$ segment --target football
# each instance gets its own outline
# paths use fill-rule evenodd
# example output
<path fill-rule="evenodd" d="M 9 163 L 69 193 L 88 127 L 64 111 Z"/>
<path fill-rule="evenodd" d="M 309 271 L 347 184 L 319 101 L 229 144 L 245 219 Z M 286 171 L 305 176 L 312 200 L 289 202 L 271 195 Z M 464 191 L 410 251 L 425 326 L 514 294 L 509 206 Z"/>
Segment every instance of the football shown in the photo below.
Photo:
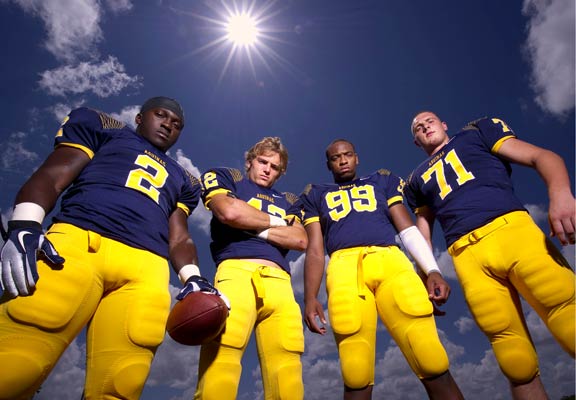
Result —
<path fill-rule="evenodd" d="M 217 337 L 222 331 L 225 325 L 228 314 L 228 308 L 220 296 L 204 292 L 192 292 L 174 305 L 169 315 L 167 322 L 166 329 L 171 338 L 175 341 L 181 344 L 193 346 L 208 343 Z"/>

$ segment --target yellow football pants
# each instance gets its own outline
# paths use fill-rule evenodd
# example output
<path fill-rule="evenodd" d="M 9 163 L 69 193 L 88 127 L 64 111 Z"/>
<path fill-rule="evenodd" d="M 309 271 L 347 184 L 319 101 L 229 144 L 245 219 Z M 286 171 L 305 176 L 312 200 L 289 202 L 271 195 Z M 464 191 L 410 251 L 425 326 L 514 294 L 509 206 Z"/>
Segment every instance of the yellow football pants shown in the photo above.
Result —
<path fill-rule="evenodd" d="M 377 317 L 379 315 L 386 328 L 401 350 L 411 368 L 420 379 L 434 377 L 449 370 L 449 361 L 444 348 L 439 339 L 433 315 L 433 308 L 421 279 L 414 270 L 413 266 L 404 253 L 397 246 L 385 247 L 374 247 L 352 248 L 333 252 L 327 270 L 326 280 L 328 297 L 328 312 L 331 324 L 338 347 L 342 374 L 345 385 L 350 388 L 357 389 L 374 384 L 374 376 Z"/>
<path fill-rule="evenodd" d="M 519 294 L 533 307 L 562 347 L 574 358 L 575 347 L 575 276 L 568 263 L 526 212 L 520 211 L 507 214 L 461 238 L 450 247 L 449 251 L 453 258 L 456 272 L 471 312 L 479 327 L 489 339 L 502 371 L 512 382 L 520 383 L 530 382 L 538 373 L 538 359 L 523 315 Z"/>
<path fill-rule="evenodd" d="M 231 400 L 236 399 L 242 368 L 241 359 L 254 329 L 264 388 L 264 399 L 269 400 L 303 400 L 302 367 L 300 357 L 304 350 L 304 341 L 302 319 L 300 309 L 294 297 L 289 274 L 283 270 L 240 260 L 228 260 L 219 264 L 215 278 L 215 287 L 227 296 L 231 304 L 231 310 L 227 320 L 225 330 L 219 339 L 201 347 L 198 383 L 195 399 L 210 400 Z"/>
<path fill-rule="evenodd" d="M 66 224 L 59 223 L 52 226 L 47 235 L 65 261 L 63 269 L 53 270 L 42 261 L 38 262 L 39 281 L 33 296 L 16 298 L 0 306 L 0 399 L 29 399 L 46 378 L 66 348 L 87 323 L 87 357 L 85 392 L 86 399 L 138 399 L 144 386 L 155 350 L 163 340 L 170 304 L 168 263 L 165 259 L 149 252 L 133 248 L 91 232 Z"/>

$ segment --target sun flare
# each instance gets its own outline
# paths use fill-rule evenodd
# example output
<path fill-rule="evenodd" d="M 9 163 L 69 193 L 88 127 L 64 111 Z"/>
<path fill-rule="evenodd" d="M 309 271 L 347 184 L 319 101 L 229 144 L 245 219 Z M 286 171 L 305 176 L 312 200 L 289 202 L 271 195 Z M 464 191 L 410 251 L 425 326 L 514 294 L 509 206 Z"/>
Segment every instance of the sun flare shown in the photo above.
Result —
<path fill-rule="evenodd" d="M 226 28 L 227 32 L 227 39 L 231 41 L 238 46 L 253 46 L 258 42 L 259 31 L 256 20 L 250 15 L 246 13 L 241 14 L 236 14 L 229 17 Z"/>

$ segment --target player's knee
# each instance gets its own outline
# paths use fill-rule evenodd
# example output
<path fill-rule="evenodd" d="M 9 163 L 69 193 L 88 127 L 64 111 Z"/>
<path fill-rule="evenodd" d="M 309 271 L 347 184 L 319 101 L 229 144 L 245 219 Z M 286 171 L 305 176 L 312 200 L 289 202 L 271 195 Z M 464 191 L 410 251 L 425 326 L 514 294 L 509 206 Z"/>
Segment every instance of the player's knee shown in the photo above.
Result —
<path fill-rule="evenodd" d="M 197 389 L 194 398 L 196 400 L 232 400 L 236 398 L 242 367 L 240 363 L 233 363 L 216 361 L 211 364 L 209 368 L 199 380 Z"/>
<path fill-rule="evenodd" d="M 420 379 L 438 376 L 446 372 L 449 368 L 449 360 L 446 352 L 437 334 L 434 324 L 415 324 L 405 333 L 408 340 L 410 354 L 405 350 L 404 352 L 411 367 Z"/>
<path fill-rule="evenodd" d="M 151 360 L 147 362 L 144 360 L 122 359 L 110 368 L 108 377 L 97 377 L 97 381 L 87 382 L 86 389 L 86 397 L 103 398 L 139 399 L 149 372 Z"/>
<path fill-rule="evenodd" d="M 535 257 L 518 272 L 524 280 L 526 285 L 530 290 L 535 299 L 548 309 L 562 308 L 570 304 L 574 304 L 575 293 L 574 278 L 574 272 L 568 267 L 564 267 L 563 264 L 556 265 L 551 262 L 548 254 L 543 254 L 539 257 Z M 555 248 L 552 249 L 557 252 Z"/>
<path fill-rule="evenodd" d="M 532 380 L 538 372 L 538 358 L 533 346 L 527 339 L 520 338 L 516 338 L 499 342 L 493 345 L 494 352 L 500 367 L 505 376 L 512 382 L 517 383 L 526 383 Z"/>
<path fill-rule="evenodd" d="M 365 387 L 373 382 L 374 370 L 374 356 L 372 349 L 364 339 L 358 338 L 359 339 L 348 340 L 341 343 L 339 347 L 340 359 L 343 380 L 345 385 L 352 389 L 359 389 Z"/>
<path fill-rule="evenodd" d="M 50 370 L 39 358 L 38 354 L 29 353 L 25 354 L 19 353 L 12 353 L 8 351 L 0 353 L 0 399 L 24 399 L 31 398 L 44 379 L 46 378 Z"/>
<path fill-rule="evenodd" d="M 301 400 L 304 396 L 304 391 L 302 377 L 302 364 L 298 361 L 291 361 L 282 366 L 278 369 L 277 378 L 278 394 L 277 398 L 289 400 Z"/>

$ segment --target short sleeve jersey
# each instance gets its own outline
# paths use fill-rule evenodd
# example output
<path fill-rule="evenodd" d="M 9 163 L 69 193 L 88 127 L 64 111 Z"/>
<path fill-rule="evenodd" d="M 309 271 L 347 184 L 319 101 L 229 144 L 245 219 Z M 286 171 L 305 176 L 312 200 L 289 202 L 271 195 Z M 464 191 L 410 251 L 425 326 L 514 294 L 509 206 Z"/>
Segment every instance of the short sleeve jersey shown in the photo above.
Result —
<path fill-rule="evenodd" d="M 210 209 L 210 200 L 217 194 L 225 194 L 244 201 L 259 210 L 285 219 L 289 221 L 294 218 L 301 223 L 301 203 L 296 195 L 286 192 L 281 193 L 272 188 L 266 188 L 258 185 L 244 176 L 241 171 L 231 168 L 213 168 L 205 172 L 201 178 L 203 191 L 202 198 L 206 207 Z M 212 241 L 210 245 L 211 252 L 214 262 L 218 265 L 226 259 L 240 259 L 251 258 L 268 260 L 277 264 L 290 274 L 289 264 L 286 258 L 288 250 L 274 245 L 263 239 L 256 237 L 254 231 L 249 232 L 234 228 L 220 222 L 217 218 L 213 217 L 211 221 L 211 237 Z"/>
<path fill-rule="evenodd" d="M 307 186 L 301 196 L 304 209 L 304 226 L 319 221 L 324 238 L 326 249 L 329 255 L 338 250 L 362 246 L 387 246 L 396 245 L 395 236 L 397 232 L 391 221 L 389 207 L 395 204 L 403 202 L 403 181 L 388 170 L 383 169 L 369 175 L 341 184 L 312 184 Z"/>
<path fill-rule="evenodd" d="M 143 249 L 168 258 L 169 218 L 172 212 L 179 207 L 189 216 L 199 202 L 201 189 L 200 183 L 174 160 L 124 124 L 103 113 L 87 108 L 79 108 L 71 112 L 62 125 L 55 138 L 55 146 L 70 146 L 84 151 L 91 159 L 62 197 L 60 212 L 53 217 L 55 222 L 65 222 L 95 232 L 133 247 Z"/>
<path fill-rule="evenodd" d="M 447 246 L 466 234 L 502 215 L 515 210 L 524 210 L 523 205 L 514 193 L 511 177 L 511 165 L 495 155 L 504 141 L 516 136 L 504 121 L 496 118 L 483 118 L 472 122 L 451 138 L 449 142 L 415 169 L 408 179 L 405 191 L 406 199 L 416 214 L 420 207 L 428 206 L 438 220 L 443 230 Z"/>

